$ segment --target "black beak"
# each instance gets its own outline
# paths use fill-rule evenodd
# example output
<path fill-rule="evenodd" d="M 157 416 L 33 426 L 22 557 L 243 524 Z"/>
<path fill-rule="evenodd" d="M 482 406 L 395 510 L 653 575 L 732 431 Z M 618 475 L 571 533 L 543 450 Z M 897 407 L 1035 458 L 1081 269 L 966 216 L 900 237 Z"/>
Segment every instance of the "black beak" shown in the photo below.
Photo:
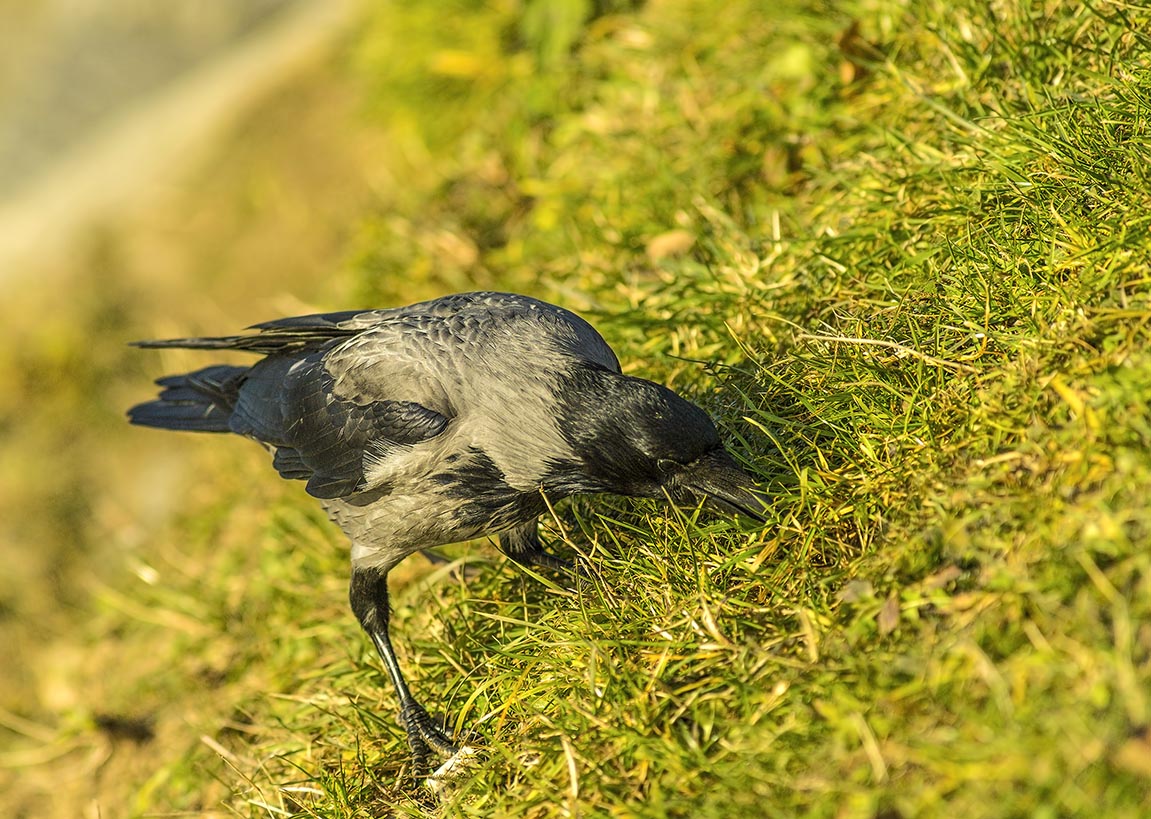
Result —
<path fill-rule="evenodd" d="M 753 479 L 739 468 L 727 452 L 719 449 L 704 456 L 685 467 L 679 477 L 679 484 L 698 497 L 704 498 L 730 511 L 744 515 L 761 523 L 766 523 L 767 495 L 755 488 Z"/>

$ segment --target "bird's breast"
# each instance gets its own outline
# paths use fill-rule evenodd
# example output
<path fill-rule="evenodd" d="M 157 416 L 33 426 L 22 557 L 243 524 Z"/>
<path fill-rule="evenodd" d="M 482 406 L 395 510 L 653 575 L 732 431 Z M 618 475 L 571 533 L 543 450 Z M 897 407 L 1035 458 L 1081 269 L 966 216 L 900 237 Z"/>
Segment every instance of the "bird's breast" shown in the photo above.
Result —
<path fill-rule="evenodd" d="M 353 544 L 352 556 L 355 566 L 389 569 L 412 552 L 440 545 L 464 541 L 508 530 L 539 517 L 548 508 L 540 491 L 522 491 L 509 485 L 500 469 L 481 450 L 469 449 L 448 454 L 431 464 L 412 453 L 408 465 L 420 469 L 403 471 L 403 480 L 398 466 L 393 470 L 391 483 L 382 483 L 353 497 L 324 501 L 325 508 L 332 520 L 343 529 Z"/>

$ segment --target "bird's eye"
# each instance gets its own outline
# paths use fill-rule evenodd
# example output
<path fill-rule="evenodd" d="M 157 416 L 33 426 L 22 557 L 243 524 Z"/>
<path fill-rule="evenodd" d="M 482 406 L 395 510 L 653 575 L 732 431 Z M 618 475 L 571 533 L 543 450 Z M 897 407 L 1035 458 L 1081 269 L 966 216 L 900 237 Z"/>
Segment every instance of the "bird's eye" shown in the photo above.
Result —
<path fill-rule="evenodd" d="M 673 472 L 682 466 L 681 464 L 669 459 L 661 458 L 656 461 L 657 468 L 662 472 L 667 473 Z"/>

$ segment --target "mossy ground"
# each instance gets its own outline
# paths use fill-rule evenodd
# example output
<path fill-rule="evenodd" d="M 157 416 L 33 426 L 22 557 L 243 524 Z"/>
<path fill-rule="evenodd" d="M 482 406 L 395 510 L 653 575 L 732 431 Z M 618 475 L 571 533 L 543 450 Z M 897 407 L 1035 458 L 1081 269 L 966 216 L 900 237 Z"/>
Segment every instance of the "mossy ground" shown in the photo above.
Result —
<path fill-rule="evenodd" d="M 708 408 L 774 499 L 767 528 L 649 502 L 585 498 L 559 506 L 546 534 L 557 549 L 589 555 L 600 574 L 576 593 L 523 576 L 481 544 L 454 550 L 475 572 L 408 564 L 396 573 L 394 630 L 415 691 L 460 728 L 482 735 L 486 759 L 439 802 L 413 783 L 391 693 L 345 605 L 345 547 L 298 487 L 278 483 L 256 450 L 218 440 L 180 445 L 195 469 L 175 513 L 127 539 L 79 618 L 60 620 L 57 652 L 99 659 L 101 698 L 21 707 L 23 777 L 37 775 L 30 756 L 134 743 L 126 716 L 155 721 L 136 762 L 102 816 L 217 811 L 260 816 L 507 815 L 732 816 L 1144 816 L 1151 807 L 1151 505 L 1151 266 L 1151 13 L 1132 4 L 849 3 L 726 3 L 722 11 L 676 0 L 599 8 L 576 2 L 483 5 L 459 1 L 446 10 L 380 6 L 343 64 L 387 153 L 368 157 L 378 205 L 358 211 L 331 280 L 306 292 L 333 307 L 399 303 L 454 290 L 494 287 L 530 292 L 581 310 L 603 331 L 631 372 L 669 383 Z M 148 373 L 198 361 L 172 357 L 156 368 L 117 352 L 112 385 L 96 384 L 102 430 Z M 130 303 L 110 326 L 135 330 L 146 322 Z M 226 280 L 213 278 L 213 299 L 228 299 Z"/>

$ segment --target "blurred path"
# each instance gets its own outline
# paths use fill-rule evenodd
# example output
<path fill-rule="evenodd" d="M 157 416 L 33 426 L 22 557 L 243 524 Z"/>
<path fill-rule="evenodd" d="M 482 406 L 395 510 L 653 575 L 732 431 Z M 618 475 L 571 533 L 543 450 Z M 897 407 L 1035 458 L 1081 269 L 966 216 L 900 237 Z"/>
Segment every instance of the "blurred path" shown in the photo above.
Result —
<path fill-rule="evenodd" d="M 9 283 L 30 266 L 39 267 L 64 253 L 84 230 L 130 207 L 145 206 L 209 150 L 217 136 L 247 108 L 308 63 L 325 55 L 329 43 L 350 23 L 357 4 L 354 0 L 248 0 L 209 4 L 194 0 L 46 0 L 40 3 L 0 0 L 0 207 L 0 281 Z"/>

